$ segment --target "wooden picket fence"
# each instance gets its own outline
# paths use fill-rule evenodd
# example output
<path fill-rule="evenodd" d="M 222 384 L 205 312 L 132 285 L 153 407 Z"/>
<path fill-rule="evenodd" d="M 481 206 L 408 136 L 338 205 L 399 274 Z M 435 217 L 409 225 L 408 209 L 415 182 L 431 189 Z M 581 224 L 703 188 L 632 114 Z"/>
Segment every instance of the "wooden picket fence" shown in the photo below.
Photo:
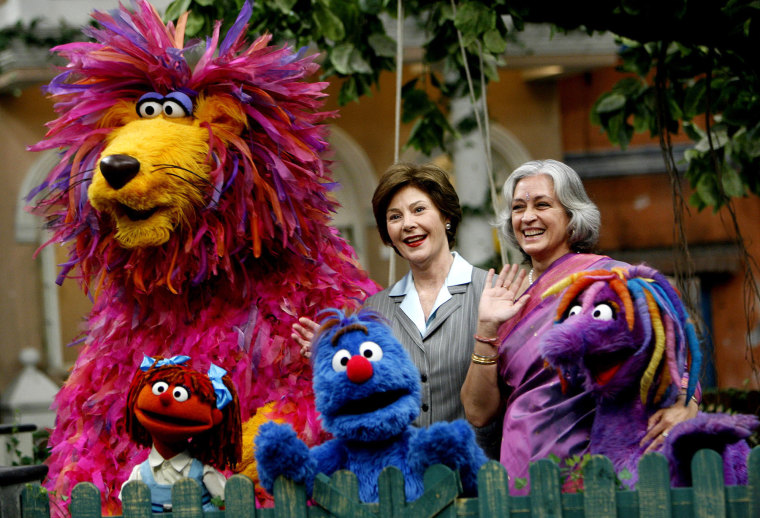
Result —
<path fill-rule="evenodd" d="M 282 478 L 275 483 L 273 508 L 255 508 L 253 487 L 249 479 L 239 474 L 230 478 L 225 489 L 225 511 L 202 512 L 200 490 L 196 482 L 186 478 L 173 486 L 173 512 L 167 515 L 176 518 L 293 518 L 337 517 L 348 518 L 506 517 L 510 518 L 760 518 L 760 445 L 751 452 L 749 460 L 749 482 L 747 486 L 724 486 L 721 459 L 715 451 L 701 450 L 692 461 L 693 487 L 670 488 L 667 460 L 658 453 L 645 455 L 639 466 L 639 482 L 636 491 L 618 489 L 610 460 L 600 456 L 593 456 L 584 469 L 584 492 L 564 494 L 560 492 L 559 470 L 554 462 L 543 460 L 533 464 L 530 469 L 531 491 L 529 496 L 511 496 L 508 492 L 507 474 L 499 463 L 491 461 L 479 471 L 478 498 L 458 498 L 461 486 L 458 475 L 442 465 L 432 466 L 425 475 L 425 492 L 419 499 L 409 503 L 405 501 L 403 477 L 398 469 L 388 468 L 379 476 L 379 502 L 374 504 L 359 503 L 356 476 L 349 472 L 339 472 L 330 478 L 320 474 L 315 482 L 312 502 L 308 501 L 304 487 Z M 73 490 L 69 510 L 72 518 L 100 518 L 100 494 L 91 483 L 80 483 Z M 123 497 L 123 517 L 128 518 L 152 518 L 148 487 L 140 481 L 125 486 Z M 47 494 L 38 486 L 28 486 L 22 496 L 22 518 L 50 518 L 50 505 Z"/>

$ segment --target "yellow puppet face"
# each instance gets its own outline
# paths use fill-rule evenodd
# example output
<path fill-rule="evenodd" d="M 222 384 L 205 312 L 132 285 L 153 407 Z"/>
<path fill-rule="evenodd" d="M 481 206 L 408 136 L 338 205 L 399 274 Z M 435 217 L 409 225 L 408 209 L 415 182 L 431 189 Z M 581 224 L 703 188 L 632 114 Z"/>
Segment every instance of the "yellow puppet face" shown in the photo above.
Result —
<path fill-rule="evenodd" d="M 95 209 L 110 216 L 114 226 L 115 238 L 123 248 L 155 247 L 166 243 L 179 226 L 192 224 L 198 210 L 205 205 L 213 188 L 210 178 L 213 162 L 209 155 L 209 133 L 216 131 L 221 136 L 241 133 L 245 123 L 244 115 L 233 101 L 215 96 L 197 98 L 194 109 L 186 95 L 184 104 L 172 98 L 153 94 L 136 102 L 123 102 L 114 106 L 102 119 L 102 127 L 112 128 L 94 174 L 88 193 L 89 201 Z"/>

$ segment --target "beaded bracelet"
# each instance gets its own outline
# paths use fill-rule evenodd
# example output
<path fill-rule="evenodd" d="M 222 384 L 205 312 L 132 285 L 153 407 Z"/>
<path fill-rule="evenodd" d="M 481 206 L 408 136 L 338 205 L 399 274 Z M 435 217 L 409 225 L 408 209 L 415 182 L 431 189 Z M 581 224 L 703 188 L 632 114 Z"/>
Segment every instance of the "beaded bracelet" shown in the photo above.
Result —
<path fill-rule="evenodd" d="M 480 365 L 492 365 L 497 363 L 498 355 L 488 356 L 480 355 L 476 353 L 472 353 L 471 358 L 472 363 Z"/>
<path fill-rule="evenodd" d="M 498 338 L 494 337 L 492 338 L 488 338 L 480 336 L 476 334 L 475 333 L 474 338 L 476 341 L 490 345 L 494 347 L 498 347 Z"/>

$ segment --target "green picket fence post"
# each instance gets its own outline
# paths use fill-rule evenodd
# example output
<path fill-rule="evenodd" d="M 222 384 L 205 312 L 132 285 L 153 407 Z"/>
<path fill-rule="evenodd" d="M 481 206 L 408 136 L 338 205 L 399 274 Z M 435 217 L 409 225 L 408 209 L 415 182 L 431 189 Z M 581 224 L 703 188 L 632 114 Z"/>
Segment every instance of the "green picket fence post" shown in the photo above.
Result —
<path fill-rule="evenodd" d="M 225 518 L 255 518 L 257 515 L 255 504 L 255 495 L 253 482 L 247 476 L 241 475 L 233 475 L 227 482 L 225 486 Z"/>
<path fill-rule="evenodd" d="M 747 490 L 749 502 L 749 517 L 756 517 L 760 516 L 760 446 L 756 446 L 750 453 L 748 460 L 748 483 Z"/>
<path fill-rule="evenodd" d="M 487 517 L 496 516 L 509 518 L 510 512 L 510 500 L 508 480 L 508 476 L 504 467 L 498 462 L 494 461 L 490 461 L 481 467 L 478 476 L 478 509 L 480 517 Z"/>
<path fill-rule="evenodd" d="M 726 518 L 726 505 L 722 458 L 718 453 L 712 450 L 704 449 L 697 452 L 692 460 L 691 466 L 692 472 L 693 502 L 694 518 Z"/>
<path fill-rule="evenodd" d="M 601 518 L 617 518 L 616 492 L 616 477 L 610 460 L 600 455 L 593 455 L 584 468 L 584 509 L 586 517 Z"/>
<path fill-rule="evenodd" d="M 667 459 L 659 453 L 648 453 L 641 458 L 638 465 L 638 472 L 639 476 L 637 486 L 639 509 L 639 516 L 647 518 L 671 518 L 672 511 L 669 468 Z"/>
<path fill-rule="evenodd" d="M 400 469 L 393 467 L 386 467 L 380 474 L 378 478 L 379 508 L 379 515 L 384 518 L 405 518 L 404 506 L 406 502 L 404 479 Z"/>
<path fill-rule="evenodd" d="M 172 518 L 203 518 L 201 489 L 196 481 L 185 478 L 172 485 Z"/>
<path fill-rule="evenodd" d="M 423 476 L 424 493 L 419 499 L 408 505 L 411 516 L 418 518 L 426 517 L 447 518 L 456 518 L 456 499 L 462 494 L 462 485 L 458 473 L 439 463 L 428 468 Z"/>
<path fill-rule="evenodd" d="M 48 492 L 38 483 L 32 484 L 27 484 L 22 491 L 22 503 L 21 507 L 23 518 L 50 518 L 50 502 Z"/>
<path fill-rule="evenodd" d="M 94 484 L 87 482 L 83 482 L 76 485 L 71 492 L 71 503 L 69 508 L 72 518 L 101 518 L 101 507 L 100 492 Z"/>
<path fill-rule="evenodd" d="M 122 510 L 124 518 L 152 518 L 152 509 L 150 497 L 150 490 L 144 482 L 140 481 L 132 481 L 124 485 L 122 492 Z"/>
<path fill-rule="evenodd" d="M 562 517 L 562 509 L 561 490 L 559 480 L 559 469 L 556 463 L 546 459 L 542 459 L 532 464 L 529 471 L 531 484 L 530 496 L 531 512 L 532 518 L 558 518 Z"/>
<path fill-rule="evenodd" d="M 274 518 L 307 518 L 308 512 L 306 490 L 304 485 L 298 484 L 281 476 L 275 480 L 273 491 L 274 500 L 275 504 L 274 509 Z"/>
<path fill-rule="evenodd" d="M 374 518 L 375 514 L 368 510 L 368 506 L 362 504 L 359 498 L 358 481 L 356 475 L 348 471 L 340 470 L 329 477 L 321 473 L 317 475 L 314 485 L 312 499 L 324 512 L 325 516 L 345 518 Z"/>

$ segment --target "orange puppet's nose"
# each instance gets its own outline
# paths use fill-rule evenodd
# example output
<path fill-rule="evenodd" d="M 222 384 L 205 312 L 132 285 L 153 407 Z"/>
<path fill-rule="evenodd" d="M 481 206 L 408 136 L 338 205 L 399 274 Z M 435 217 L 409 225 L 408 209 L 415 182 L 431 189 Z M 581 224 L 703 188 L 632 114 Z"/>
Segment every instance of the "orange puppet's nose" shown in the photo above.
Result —
<path fill-rule="evenodd" d="M 364 356 L 354 355 L 349 361 L 346 367 L 347 368 L 346 373 L 350 381 L 358 384 L 363 383 L 370 379 L 373 373 L 373 369 L 371 363 Z"/>
<path fill-rule="evenodd" d="M 163 407 L 167 407 L 171 405 L 174 399 L 170 391 L 167 390 L 159 395 L 158 398 L 160 402 Z"/>

